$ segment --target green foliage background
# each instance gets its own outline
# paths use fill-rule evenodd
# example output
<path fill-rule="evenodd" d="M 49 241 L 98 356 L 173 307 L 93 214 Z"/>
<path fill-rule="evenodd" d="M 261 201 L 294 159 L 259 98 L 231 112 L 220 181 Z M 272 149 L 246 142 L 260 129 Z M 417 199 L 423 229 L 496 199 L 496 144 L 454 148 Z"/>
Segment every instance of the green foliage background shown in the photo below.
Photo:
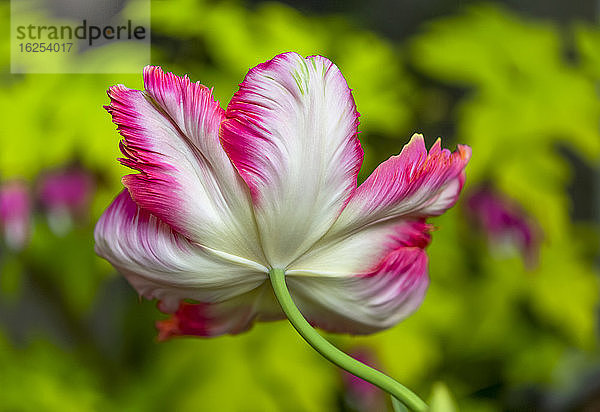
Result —
<path fill-rule="evenodd" d="M 355 25 L 342 15 L 308 16 L 280 3 L 263 3 L 250 8 L 233 1 L 172 0 L 152 2 L 152 63 L 207 84 L 224 107 L 249 68 L 287 50 L 327 56 L 340 67 L 354 93 L 361 116 L 360 136 L 366 155 L 360 178 L 364 179 L 382 160 L 399 152 L 413 132 L 424 132 L 431 143 L 440 127 L 451 131 L 441 139 L 447 148 L 463 142 L 474 149 L 465 191 L 487 180 L 520 202 L 544 232 L 537 268 L 528 271 L 518 254 L 497 257 L 461 211 L 461 204 L 433 222 L 438 229 L 429 250 L 431 286 L 422 308 L 411 318 L 386 332 L 367 337 L 330 336 L 344 349 L 371 347 L 383 369 L 427 398 L 436 380 L 445 382 L 464 411 L 516 410 L 529 402 L 523 394 L 529 390 L 566 398 L 585 383 L 586 373 L 598 369 L 598 276 L 593 264 L 599 253 L 596 223 L 574 220 L 568 188 L 574 183 L 573 158 L 596 171 L 600 152 L 598 83 L 600 75 L 600 29 L 584 24 L 559 29 L 551 23 L 530 20 L 496 6 L 482 5 L 425 24 L 420 32 L 399 45 Z M 165 410 L 248 411 L 341 411 L 343 389 L 340 374 L 306 346 L 286 322 L 257 325 L 247 334 L 209 339 L 180 339 L 157 344 L 153 323 L 160 315 L 151 302 L 141 302 L 113 269 L 93 254 L 92 226 L 120 187 L 120 177 L 127 171 L 117 164 L 119 136 L 102 106 L 108 102 L 104 91 L 114 83 L 141 88 L 140 75 L 10 75 L 8 37 L 0 42 L 0 179 L 24 178 L 33 183 L 40 172 L 76 160 L 103 177 L 88 220 L 63 237 L 52 234 L 42 216 L 36 216 L 31 244 L 21 253 L 0 252 L 0 411 L 161 411 Z M 9 2 L 0 3 L 1 26 L 9 25 Z"/>

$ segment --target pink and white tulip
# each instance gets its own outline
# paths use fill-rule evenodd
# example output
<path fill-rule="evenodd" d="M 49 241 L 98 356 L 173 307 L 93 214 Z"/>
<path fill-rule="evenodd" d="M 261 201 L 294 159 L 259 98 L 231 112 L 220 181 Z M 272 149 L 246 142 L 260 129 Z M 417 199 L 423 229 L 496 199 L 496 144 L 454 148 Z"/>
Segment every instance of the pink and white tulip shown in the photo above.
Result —
<path fill-rule="evenodd" d="M 460 145 L 455 153 L 441 147 L 439 139 L 428 152 L 422 136 L 416 134 L 400 153 L 381 164 L 365 182 L 357 187 L 357 176 L 364 155 L 357 136 L 358 115 L 350 89 L 338 68 L 324 57 L 284 53 L 250 70 L 225 111 L 213 98 L 211 89 L 151 66 L 144 69 L 144 91 L 133 90 L 117 84 L 107 91 L 112 102 L 107 107 L 122 136 L 123 164 L 139 172 L 122 178 L 126 189 L 112 203 L 96 225 L 96 252 L 114 265 L 143 297 L 160 300 L 159 309 L 175 315 L 159 324 L 161 338 L 179 335 L 211 336 L 245 331 L 257 320 L 272 320 L 284 317 L 268 282 L 269 268 L 283 268 L 292 297 L 311 324 L 330 331 L 364 334 L 390 327 L 414 312 L 423 300 L 428 284 L 426 247 L 430 241 L 430 228 L 424 218 L 441 214 L 455 203 L 465 180 L 464 169 L 470 157 L 470 148 Z"/>
<path fill-rule="evenodd" d="M 25 247 L 30 237 L 31 225 L 31 208 L 32 210 L 30 195 L 27 185 L 23 182 L 14 180 L 16 181 L 7 182 L 0 186 L 0 228 L 2 231 L 4 242 L 9 249 L 16 251 L 20 250 Z"/>
<path fill-rule="evenodd" d="M 38 195 L 39 201 L 46 213 L 50 227 L 56 234 L 65 234 L 73 225 L 74 220 L 83 219 L 87 216 L 95 187 L 95 181 L 92 174 L 82 168 L 76 167 L 72 167 L 45 173 L 41 177 L 38 186 Z"/>
<path fill-rule="evenodd" d="M 540 243 L 542 235 L 538 225 L 523 209 L 517 202 L 499 191 L 488 186 L 480 186 L 470 191 L 465 202 L 467 215 L 476 227 L 480 228 L 485 234 L 494 253 L 498 255 L 510 254 L 515 251 L 521 253 L 524 262 L 530 268 L 534 268 L 537 262 Z"/>

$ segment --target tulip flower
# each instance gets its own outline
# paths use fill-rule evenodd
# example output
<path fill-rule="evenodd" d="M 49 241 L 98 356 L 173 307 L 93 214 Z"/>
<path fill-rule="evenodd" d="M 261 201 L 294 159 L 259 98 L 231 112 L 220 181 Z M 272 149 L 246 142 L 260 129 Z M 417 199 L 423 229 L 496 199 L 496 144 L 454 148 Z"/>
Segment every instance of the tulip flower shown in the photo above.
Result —
<path fill-rule="evenodd" d="M 0 186 L 0 229 L 2 229 L 4 242 L 9 249 L 16 251 L 24 248 L 29 238 L 31 227 L 31 204 L 29 190 L 24 182 L 16 181 L 7 182 Z"/>
<path fill-rule="evenodd" d="M 530 268 L 536 265 L 540 239 L 540 230 L 535 221 L 527 215 L 519 204 L 498 191 L 488 186 L 482 186 L 471 190 L 465 202 L 467 215 L 474 225 L 482 230 L 488 238 L 488 242 L 494 252 L 500 255 L 516 251 L 520 252 L 526 265 Z"/>
<path fill-rule="evenodd" d="M 41 176 L 39 183 L 38 196 L 41 205 L 47 213 L 48 221 L 51 228 L 56 234 L 64 234 L 72 227 L 73 221 L 79 218 L 83 219 L 87 213 L 95 187 L 95 182 L 92 174 L 81 168 L 74 167 L 65 169 L 49 172 Z"/>
<path fill-rule="evenodd" d="M 352 374 L 342 371 L 342 377 L 344 393 L 344 403 L 348 405 L 350 409 L 362 412 L 377 412 L 385 410 L 385 399 L 376 387 Z M 367 347 L 361 347 L 359 348 L 354 348 L 350 353 L 354 358 L 366 364 L 375 365 L 379 363 L 372 349 Z"/>
<path fill-rule="evenodd" d="M 304 58 L 295 53 L 284 53 L 251 69 L 224 111 L 207 87 L 151 66 L 144 69 L 144 91 L 133 90 L 121 85 L 110 87 L 108 110 L 122 137 L 120 162 L 138 172 L 122 178 L 126 189 L 115 199 L 98 222 L 95 233 L 97 253 L 112 263 L 144 298 L 159 300 L 159 309 L 174 316 L 158 324 L 161 338 L 184 334 L 209 336 L 246 331 L 254 321 L 290 318 L 297 306 L 310 324 L 329 331 L 365 334 L 391 327 L 415 311 L 422 302 L 428 285 L 426 247 L 430 240 L 430 227 L 424 219 L 441 214 L 455 203 L 463 185 L 471 149 L 460 145 L 455 153 L 441 147 L 439 139 L 428 152 L 422 136 L 416 134 L 400 153 L 381 164 L 366 181 L 357 187 L 357 176 L 364 155 L 357 135 L 358 113 L 350 90 L 338 67 L 321 55 Z"/>

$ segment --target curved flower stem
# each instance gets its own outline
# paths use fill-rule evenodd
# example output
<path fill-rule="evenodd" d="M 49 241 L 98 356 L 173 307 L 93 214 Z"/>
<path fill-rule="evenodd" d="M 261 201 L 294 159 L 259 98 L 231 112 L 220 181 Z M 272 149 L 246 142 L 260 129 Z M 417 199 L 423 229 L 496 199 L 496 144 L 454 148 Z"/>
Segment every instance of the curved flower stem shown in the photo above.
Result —
<path fill-rule="evenodd" d="M 427 411 L 428 407 L 419 397 L 401 384 L 383 373 L 360 362 L 341 351 L 324 338 L 308 323 L 294 303 L 286 284 L 284 269 L 270 269 L 269 275 L 275 295 L 288 319 L 293 326 L 306 342 L 325 358 L 339 367 L 376 386 L 388 393 L 416 412 Z"/>

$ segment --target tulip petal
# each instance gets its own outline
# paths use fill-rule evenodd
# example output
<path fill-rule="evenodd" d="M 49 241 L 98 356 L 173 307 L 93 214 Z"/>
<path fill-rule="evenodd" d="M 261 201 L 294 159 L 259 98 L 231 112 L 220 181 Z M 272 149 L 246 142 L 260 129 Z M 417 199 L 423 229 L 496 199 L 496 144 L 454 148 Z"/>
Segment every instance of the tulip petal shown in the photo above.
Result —
<path fill-rule="evenodd" d="M 470 158 L 471 150 L 468 146 L 459 145 L 458 150 L 453 153 L 446 149 L 442 149 L 439 138 L 428 153 L 422 135 L 415 134 L 398 156 L 392 157 L 378 166 L 374 172 L 357 189 L 340 217 L 328 235 L 332 236 L 336 233 L 359 230 L 363 227 L 380 222 L 401 218 L 417 218 L 440 215 L 454 205 L 466 179 L 464 169 Z"/>
<path fill-rule="evenodd" d="M 289 286 L 301 309 L 314 324 L 333 332 L 370 333 L 392 326 L 416 310 L 422 301 L 428 284 L 426 247 L 430 240 L 429 227 L 424 221 L 425 217 L 441 214 L 455 203 L 464 182 L 464 169 L 470 157 L 470 148 L 461 145 L 455 153 L 442 149 L 439 139 L 428 153 L 422 136 L 415 135 L 400 154 L 381 164 L 365 182 L 357 189 L 339 218 L 327 233 L 306 253 L 291 264 L 286 272 Z"/>
<path fill-rule="evenodd" d="M 177 310 L 170 318 L 157 322 L 157 328 L 159 332 L 158 340 L 163 341 L 175 336 L 193 336 L 212 337 L 227 334 L 238 334 L 249 330 L 253 325 L 255 321 L 269 321 L 283 319 L 285 316 L 274 298 L 269 283 L 247 293 L 223 302 L 215 303 L 194 303 L 182 302 Z"/>
<path fill-rule="evenodd" d="M 120 85 L 111 87 L 108 92 L 111 102 L 106 108 L 112 116 L 122 137 L 121 149 L 125 157 L 121 162 L 140 173 L 124 176 L 123 181 L 135 202 L 188 238 L 202 245 L 249 259 L 265 261 L 257 237 L 249 191 L 222 148 L 219 139 L 219 126 L 224 116 L 224 112 L 213 98 L 211 90 L 200 84 L 191 82 L 187 77 L 179 77 L 155 67 L 148 66 L 144 70 L 144 91 L 133 90 Z"/>
<path fill-rule="evenodd" d="M 326 58 L 315 56 L 304 58 L 295 53 L 284 53 L 250 70 L 227 108 L 226 119 L 221 126 L 221 139 L 225 150 L 250 189 L 264 251 L 270 266 L 283 268 L 306 250 L 328 230 L 339 215 L 356 187 L 356 178 L 364 155 L 357 137 L 358 115 L 350 89 L 338 68 Z"/>
<path fill-rule="evenodd" d="M 123 274 L 140 295 L 150 299 L 159 299 L 162 303 L 162 309 L 166 311 L 175 311 L 182 299 L 192 299 L 204 302 L 221 302 L 246 293 L 257 288 L 268 279 L 267 268 L 252 261 L 218 251 L 193 243 L 156 217 L 138 206 L 131 198 L 127 190 L 123 190 L 97 222 L 95 233 L 96 253 L 108 261 Z"/>
<path fill-rule="evenodd" d="M 359 334 L 371 333 L 393 326 L 416 310 L 422 302 L 428 285 L 427 268 L 427 257 L 423 249 L 430 242 L 429 225 L 421 221 L 403 221 L 398 223 L 374 225 L 344 239 L 331 242 L 326 238 L 322 239 L 306 254 L 296 261 L 286 273 L 286 280 L 294 299 L 301 311 L 311 323 L 331 332 Z"/>

